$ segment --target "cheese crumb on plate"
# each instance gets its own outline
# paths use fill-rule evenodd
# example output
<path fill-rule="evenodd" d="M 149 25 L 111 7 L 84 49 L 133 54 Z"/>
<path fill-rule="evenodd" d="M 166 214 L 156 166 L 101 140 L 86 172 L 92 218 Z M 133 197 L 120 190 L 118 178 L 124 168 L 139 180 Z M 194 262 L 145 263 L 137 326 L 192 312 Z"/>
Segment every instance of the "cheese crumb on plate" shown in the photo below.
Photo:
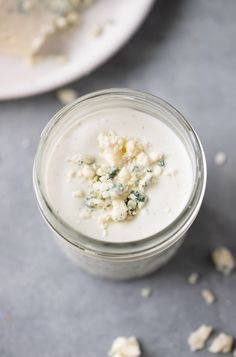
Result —
<path fill-rule="evenodd" d="M 0 49 L 1 53 L 20 56 L 25 58 L 30 63 L 34 63 L 36 58 L 43 57 L 47 54 L 52 55 L 60 50 L 55 49 L 57 43 L 60 44 L 65 33 L 79 25 L 83 13 L 91 2 L 80 0 L 75 0 L 71 1 L 65 0 L 45 0 L 41 1 L 33 0 L 9 0 L 1 2 L 0 23 Z"/>

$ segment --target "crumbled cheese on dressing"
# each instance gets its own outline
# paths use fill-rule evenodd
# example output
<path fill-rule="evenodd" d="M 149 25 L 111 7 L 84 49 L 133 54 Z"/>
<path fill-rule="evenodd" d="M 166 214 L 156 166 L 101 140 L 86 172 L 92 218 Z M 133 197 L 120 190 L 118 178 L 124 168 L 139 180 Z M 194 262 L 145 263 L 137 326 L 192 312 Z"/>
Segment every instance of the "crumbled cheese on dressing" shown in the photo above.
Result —
<path fill-rule="evenodd" d="M 203 299 L 206 303 L 208 305 L 210 305 L 214 303 L 216 298 L 215 299 L 215 294 L 211 291 L 208 289 L 204 289 L 201 291 L 201 295 Z"/>
<path fill-rule="evenodd" d="M 139 357 L 141 356 L 141 352 L 139 343 L 136 337 L 128 337 L 130 338 L 122 337 L 117 337 L 112 344 L 111 348 L 108 355 L 111 357 Z"/>
<path fill-rule="evenodd" d="M 91 217 L 91 211 L 85 208 L 81 210 L 80 213 L 80 218 L 87 219 Z"/>
<path fill-rule="evenodd" d="M 220 333 L 217 337 L 215 337 L 210 346 L 208 350 L 212 353 L 228 353 L 232 351 L 232 349 L 234 341 L 233 337 L 224 333 Z"/>
<path fill-rule="evenodd" d="M 207 341 L 211 334 L 213 330 L 214 329 L 210 326 L 205 325 L 201 325 L 197 330 L 191 333 L 188 339 L 188 343 L 191 351 L 196 351 L 200 350 L 204 348 Z"/>
<path fill-rule="evenodd" d="M 219 247 L 215 249 L 214 249 L 212 253 L 212 259 L 215 266 L 216 270 L 224 274 L 224 275 L 228 275 L 234 270 L 235 266 L 236 265 L 235 260 L 230 250 L 225 247 Z"/>
<path fill-rule="evenodd" d="M 115 132 L 112 131 L 104 133 L 100 133 L 98 137 L 98 146 L 100 153 L 100 157 L 104 162 L 98 162 L 93 156 L 77 154 L 67 158 L 65 162 L 69 163 L 77 164 L 79 170 L 75 176 L 70 170 L 68 176 L 70 180 L 75 177 L 79 177 L 83 182 L 87 184 L 87 192 L 84 192 L 84 205 L 92 211 L 97 210 L 104 211 L 105 214 L 101 214 L 98 219 L 102 227 L 105 235 L 110 222 L 121 222 L 135 217 L 148 201 L 146 192 L 148 187 L 157 183 L 158 177 L 164 174 L 166 166 L 165 156 L 161 153 L 149 152 L 150 145 L 137 139 L 117 136 Z M 80 195 L 72 195 L 80 197 Z"/>
<path fill-rule="evenodd" d="M 68 171 L 68 173 L 67 178 L 68 182 L 72 181 L 72 179 L 76 177 L 77 173 L 75 172 L 77 171 L 72 170 Z"/>

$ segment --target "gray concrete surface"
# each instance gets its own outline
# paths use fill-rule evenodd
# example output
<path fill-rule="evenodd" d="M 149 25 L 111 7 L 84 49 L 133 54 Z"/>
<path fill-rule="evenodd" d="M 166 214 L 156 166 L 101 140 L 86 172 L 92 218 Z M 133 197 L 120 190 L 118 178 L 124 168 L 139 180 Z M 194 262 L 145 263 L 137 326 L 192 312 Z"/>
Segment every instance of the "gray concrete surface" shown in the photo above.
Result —
<path fill-rule="evenodd" d="M 158 273 L 144 279 L 123 283 L 115 283 L 97 280 L 80 271 L 65 258 L 55 245 L 50 233 L 39 215 L 33 195 L 31 180 L 32 163 L 40 132 L 49 119 L 60 107 L 53 93 L 43 95 L 28 99 L 0 104 L 0 325 L 0 357 L 105 357 L 112 341 L 118 335 L 136 335 L 142 343 L 144 357 L 191 356 L 186 340 L 190 332 L 203 323 L 213 324 L 217 332 L 223 330 L 236 336 L 236 273 L 227 279 L 215 272 L 209 259 L 210 250 L 220 244 L 227 245 L 236 255 L 236 155 L 236 99 L 235 71 L 236 67 L 236 24 L 236 0 L 200 0 L 196 1 L 182 0 L 159 0 L 145 23 L 133 39 L 111 60 L 88 77 L 73 84 L 81 94 L 100 88 L 119 86 L 147 90 L 168 100 L 189 118 L 198 132 L 206 151 L 209 173 L 207 191 L 202 210 L 181 250 L 168 266 Z M 217 302 L 211 306 L 206 306 L 199 296 L 203 287 L 210 287 L 217 294 Z M 228 159 L 225 166 L 217 167 L 214 163 L 214 154 L 220 150 L 226 151 Z M 186 278 L 193 271 L 200 271 L 202 278 L 198 285 L 191 287 L 186 282 Z M 140 288 L 150 285 L 154 294 L 147 300 L 140 297 Z M 26 139 L 30 140 L 30 146 L 24 149 L 21 142 Z M 202 351 L 198 356 L 209 356 L 208 351 Z"/>

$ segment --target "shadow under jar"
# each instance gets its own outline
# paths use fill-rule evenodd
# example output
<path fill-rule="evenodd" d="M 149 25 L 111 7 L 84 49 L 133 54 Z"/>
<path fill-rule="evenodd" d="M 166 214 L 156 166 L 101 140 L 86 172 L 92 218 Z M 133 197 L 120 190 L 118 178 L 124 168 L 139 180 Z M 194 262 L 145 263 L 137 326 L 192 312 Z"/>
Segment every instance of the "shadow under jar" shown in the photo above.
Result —
<path fill-rule="evenodd" d="M 72 104 L 65 107 L 54 116 L 42 132 L 34 163 L 33 174 L 34 187 L 40 210 L 45 220 L 53 231 L 56 241 L 67 256 L 84 270 L 96 276 L 112 279 L 127 279 L 144 276 L 163 266 L 175 253 L 184 240 L 187 232 L 197 215 L 203 199 L 206 183 L 206 165 L 204 153 L 200 142 L 194 130 L 187 120 L 174 108 L 163 100 L 150 94 L 126 89 L 108 89 L 85 95 Z M 90 220 L 86 223 L 79 221 L 74 224 L 71 223 L 68 203 L 71 198 L 63 197 L 62 192 L 57 192 L 57 197 L 64 201 L 65 211 L 61 212 L 50 197 L 50 185 L 54 187 L 55 181 L 48 184 L 47 168 L 52 166 L 52 154 L 65 136 L 76 128 L 78 132 L 78 141 L 86 141 L 85 131 L 80 135 L 80 125 L 90 121 L 95 117 L 98 124 L 97 130 L 104 127 L 110 128 L 109 115 L 114 121 L 121 120 L 122 134 L 126 132 L 126 126 L 129 136 L 131 124 L 134 128 L 140 117 L 144 117 L 143 134 L 140 127 L 136 131 L 145 140 L 145 128 L 150 118 L 168 128 L 181 143 L 189 158 L 192 182 L 188 197 L 180 211 L 166 225 L 161 221 L 156 231 L 149 227 L 148 216 L 140 221 L 140 217 L 134 217 L 131 223 L 112 223 L 111 234 L 104 237 L 101 230 L 95 228 L 97 223 Z M 118 229 L 120 239 L 112 239 L 112 232 Z M 97 152 L 96 143 L 90 135 L 88 140 Z M 152 135 L 159 141 L 160 132 L 152 130 Z M 130 124 L 125 125 L 120 117 L 125 115 Z M 65 165 L 65 159 L 68 153 L 66 151 L 60 165 Z M 150 207 L 148 201 L 147 208 L 155 206 L 150 197 Z M 136 220 L 142 225 L 136 230 Z M 87 132 L 93 131 L 94 123 Z M 163 210 L 166 202 L 159 202 L 163 205 Z M 59 176 L 58 183 L 63 178 Z M 175 199 L 173 193 L 171 199 Z M 87 230 L 83 228 L 87 224 Z M 161 138 L 164 143 L 165 138 Z"/>

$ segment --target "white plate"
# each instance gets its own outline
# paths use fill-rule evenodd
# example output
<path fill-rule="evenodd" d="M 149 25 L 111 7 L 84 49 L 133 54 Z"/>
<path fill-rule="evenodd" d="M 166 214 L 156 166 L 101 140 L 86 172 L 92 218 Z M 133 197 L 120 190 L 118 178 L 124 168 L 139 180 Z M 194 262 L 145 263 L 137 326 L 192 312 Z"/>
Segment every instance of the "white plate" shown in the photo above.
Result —
<path fill-rule="evenodd" d="M 63 43 L 64 52 L 69 60 L 64 63 L 60 62 L 52 58 L 45 59 L 38 63 L 31 66 L 25 64 L 23 60 L 17 58 L 5 56 L 0 56 L 0 79 L 1 77 L 0 96 L 1 100 L 25 97 L 48 91 L 64 85 L 89 73 L 103 63 L 121 47 L 131 36 L 143 21 L 155 0 L 97 0 L 84 14 L 83 21 L 80 27 L 67 35 Z M 101 25 L 105 28 L 101 35 L 95 37 L 93 34 L 94 27 Z"/>

